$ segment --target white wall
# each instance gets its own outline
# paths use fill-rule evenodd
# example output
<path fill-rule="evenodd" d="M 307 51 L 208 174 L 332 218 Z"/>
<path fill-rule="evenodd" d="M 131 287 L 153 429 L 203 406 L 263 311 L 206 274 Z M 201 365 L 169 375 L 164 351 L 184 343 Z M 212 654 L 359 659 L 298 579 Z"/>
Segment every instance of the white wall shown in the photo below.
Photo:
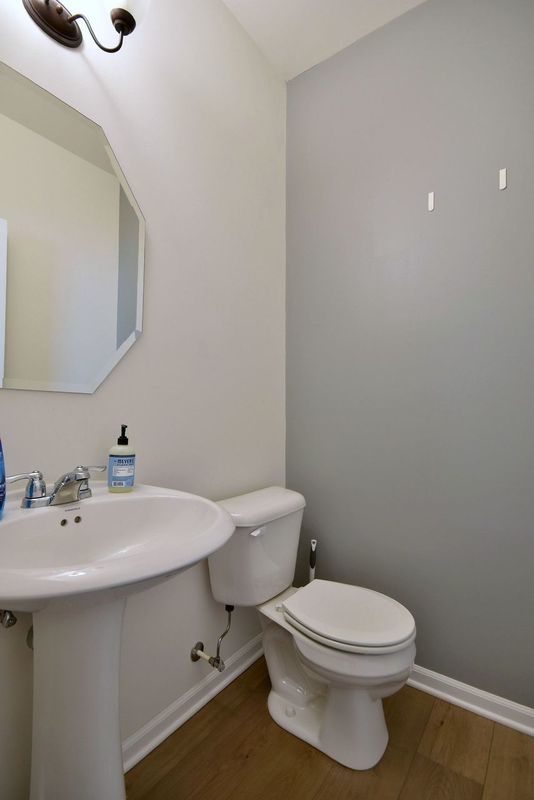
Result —
<path fill-rule="evenodd" d="M 148 223 L 144 334 L 94 396 L 0 390 L 0 425 L 9 473 L 38 466 L 50 480 L 79 462 L 101 463 L 122 422 L 127 422 L 138 452 L 138 480 L 193 491 L 215 499 L 284 480 L 284 235 L 285 87 L 220 0 L 157 0 L 118 55 L 99 53 L 88 38 L 81 53 L 61 48 L 38 31 L 19 2 L 0 11 L 0 58 L 103 125 Z M 189 661 L 189 648 L 199 638 L 212 642 L 224 625 L 224 610 L 210 599 L 205 565 L 200 565 L 170 582 L 132 599 L 128 606 L 123 644 L 122 711 L 124 736 L 128 736 L 192 686 L 209 668 Z M 4 751 L 6 740 L 16 749 L 27 719 L 30 658 L 21 642 L 30 620 L 24 620 L 11 631 L 0 630 L 0 672 L 4 686 L 13 685 L 10 704 L 0 703 L 1 797 L 23 800 L 25 778 L 7 790 Z M 254 613 L 238 609 L 234 628 L 225 645 L 226 655 L 238 649 L 259 631 Z"/>
<path fill-rule="evenodd" d="M 0 215 L 8 222 L 8 256 L 6 335 L 4 386 L 92 385 L 104 366 L 113 359 L 116 349 L 119 243 L 119 182 L 115 175 L 100 168 L 0 113 Z M 98 325 L 93 324 L 96 309 L 98 313 Z"/>
<path fill-rule="evenodd" d="M 6 303 L 7 271 L 7 221 L 0 218 L 0 383 L 4 372 L 5 340 L 5 325 Z"/>

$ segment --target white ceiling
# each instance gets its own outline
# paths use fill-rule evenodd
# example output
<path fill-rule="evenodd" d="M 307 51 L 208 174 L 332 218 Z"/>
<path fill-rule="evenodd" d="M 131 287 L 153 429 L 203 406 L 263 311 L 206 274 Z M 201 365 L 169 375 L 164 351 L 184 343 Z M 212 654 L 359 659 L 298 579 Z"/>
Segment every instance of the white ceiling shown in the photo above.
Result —
<path fill-rule="evenodd" d="M 286 79 L 292 78 L 343 49 L 358 39 L 423 2 L 425 0 L 223 0 L 275 68 Z"/>

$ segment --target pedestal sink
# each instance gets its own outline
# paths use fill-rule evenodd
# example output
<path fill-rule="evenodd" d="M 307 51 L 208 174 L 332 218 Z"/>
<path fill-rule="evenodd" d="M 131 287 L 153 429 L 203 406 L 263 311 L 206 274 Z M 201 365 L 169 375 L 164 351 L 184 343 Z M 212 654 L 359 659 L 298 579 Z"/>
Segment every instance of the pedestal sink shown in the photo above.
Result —
<path fill-rule="evenodd" d="M 34 685 L 31 786 L 30 800 L 123 800 L 125 796 L 118 709 L 120 640 L 125 597 L 172 576 L 210 555 L 227 541 L 234 529 L 230 516 L 215 503 L 192 494 L 142 485 L 127 495 L 108 494 L 106 487 L 93 484 L 93 497 L 74 505 L 21 510 L 17 496 L 9 499 L 0 526 L 0 608 L 33 612 L 34 636 Z"/>

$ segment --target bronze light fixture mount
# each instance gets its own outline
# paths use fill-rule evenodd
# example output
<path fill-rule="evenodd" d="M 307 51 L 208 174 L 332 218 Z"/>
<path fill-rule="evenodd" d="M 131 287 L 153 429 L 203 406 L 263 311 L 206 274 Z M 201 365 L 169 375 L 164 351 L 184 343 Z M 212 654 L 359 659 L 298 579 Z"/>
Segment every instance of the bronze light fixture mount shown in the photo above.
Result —
<path fill-rule="evenodd" d="M 116 46 L 109 48 L 100 43 L 88 19 L 82 14 L 71 14 L 65 6 L 57 0 L 23 0 L 24 7 L 36 24 L 49 36 L 64 46 L 75 48 L 79 47 L 83 39 L 80 27 L 75 20 L 81 19 L 85 22 L 92 37 L 100 49 L 110 53 L 117 52 L 122 46 L 124 37 L 130 34 L 136 28 L 136 21 L 132 14 L 125 9 L 119 8 L 112 9 L 110 16 L 115 29 L 119 34 L 119 41 Z"/>

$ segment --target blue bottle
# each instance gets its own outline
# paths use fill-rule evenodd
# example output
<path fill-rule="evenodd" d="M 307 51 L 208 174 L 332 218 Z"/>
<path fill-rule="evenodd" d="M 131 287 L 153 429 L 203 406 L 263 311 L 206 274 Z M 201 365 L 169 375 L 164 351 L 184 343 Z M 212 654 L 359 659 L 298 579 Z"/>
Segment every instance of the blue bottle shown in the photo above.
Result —
<path fill-rule="evenodd" d="M 6 483 L 5 466 L 3 454 L 2 444 L 0 439 L 0 520 L 2 517 L 5 503 L 6 495 Z"/>

